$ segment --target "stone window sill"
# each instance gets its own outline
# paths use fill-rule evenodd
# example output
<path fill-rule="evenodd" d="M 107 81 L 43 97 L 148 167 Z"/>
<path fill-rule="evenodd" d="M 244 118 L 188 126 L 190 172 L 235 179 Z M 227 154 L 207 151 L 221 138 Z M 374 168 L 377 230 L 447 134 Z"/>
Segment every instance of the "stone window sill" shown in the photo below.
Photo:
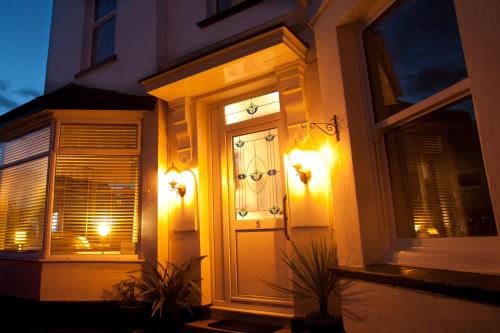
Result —
<path fill-rule="evenodd" d="M 220 21 L 226 18 L 236 14 L 261 2 L 263 0 L 248 0 L 242 2 L 227 9 L 223 11 L 209 17 L 197 23 L 200 28 L 204 28 L 215 23 Z"/>
<path fill-rule="evenodd" d="M 118 55 L 114 54 L 99 62 L 94 64 L 87 68 L 75 74 L 73 78 L 78 79 L 85 75 L 98 69 L 104 66 L 117 61 L 117 56 Z"/>
<path fill-rule="evenodd" d="M 476 302 L 499 306 L 500 304 L 500 276 L 494 275 L 434 269 L 403 266 L 384 264 L 374 264 L 363 268 L 339 267 L 333 269 L 343 278 L 364 281 L 411 289 L 464 299 Z"/>

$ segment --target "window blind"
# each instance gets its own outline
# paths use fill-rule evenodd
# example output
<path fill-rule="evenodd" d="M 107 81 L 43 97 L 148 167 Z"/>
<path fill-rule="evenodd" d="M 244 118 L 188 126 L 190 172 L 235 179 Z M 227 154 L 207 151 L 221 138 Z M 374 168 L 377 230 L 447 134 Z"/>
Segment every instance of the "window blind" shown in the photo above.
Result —
<path fill-rule="evenodd" d="M 0 251 L 19 252 L 27 252 L 40 251 L 42 247 L 43 232 L 46 210 L 46 195 L 48 164 L 48 156 L 35 157 L 48 152 L 50 141 L 50 128 L 47 127 L 22 136 L 13 140 L 0 143 Z"/>
<path fill-rule="evenodd" d="M 82 155 L 57 155 L 52 223 L 52 253 L 86 253 L 135 254 L 135 245 L 138 239 L 138 196 L 139 158 L 135 156 L 104 156 Z"/>
<path fill-rule="evenodd" d="M 40 129 L 19 137 L 10 141 L 5 141 L 0 143 L 0 166 L 16 162 L 39 154 L 48 152 L 50 141 L 50 127 L 47 127 Z"/>
<path fill-rule="evenodd" d="M 115 155 L 120 148 L 138 148 L 138 124 L 69 124 L 62 123 L 60 129 L 59 147 L 95 148 L 92 154 L 59 153 L 56 158 L 56 165 L 54 185 L 54 194 L 51 224 L 51 254 L 135 254 L 138 240 L 139 170 L 140 155 Z M 109 154 L 109 149 L 115 149 L 114 154 Z"/>
<path fill-rule="evenodd" d="M 69 123 L 63 123 L 60 127 L 60 132 L 59 147 L 64 148 L 95 148 L 118 149 L 132 149 L 137 148 L 138 128 L 138 124 L 91 124 Z"/>

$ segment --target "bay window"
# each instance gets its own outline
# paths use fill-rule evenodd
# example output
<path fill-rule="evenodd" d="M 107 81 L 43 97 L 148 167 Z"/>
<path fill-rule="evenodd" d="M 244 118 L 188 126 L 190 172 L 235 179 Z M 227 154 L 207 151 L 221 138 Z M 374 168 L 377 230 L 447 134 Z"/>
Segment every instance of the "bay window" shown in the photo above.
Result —
<path fill-rule="evenodd" d="M 139 237 L 140 124 L 139 120 L 124 120 L 119 123 L 108 123 L 102 120 L 81 122 L 73 120 L 54 120 L 55 137 L 51 137 L 51 126 L 45 127 L 0 143 L 0 253 L 35 253 L 36 258 L 46 256 L 91 255 L 136 256 Z"/>
<path fill-rule="evenodd" d="M 42 248 L 43 233 L 46 210 L 46 196 L 48 165 L 48 158 L 50 142 L 50 127 L 45 127 L 7 141 L 0 142 L 0 252 L 40 252 Z"/>
<path fill-rule="evenodd" d="M 373 107 L 374 130 L 384 136 L 379 149 L 386 166 L 386 174 L 389 179 L 396 237 L 402 239 L 486 236 L 496 236 L 497 232 L 483 160 L 474 109 L 474 96 L 471 95 L 453 0 L 420 0 L 397 2 L 363 31 L 363 38 L 366 55 Z"/>
<path fill-rule="evenodd" d="M 140 152 L 138 139 L 139 131 L 139 124 L 116 124 L 70 123 L 62 122 L 56 151 L 54 189 L 51 228 L 51 254 L 111 254 L 132 255 L 136 254 L 136 245 L 138 241 L 138 202 Z"/>

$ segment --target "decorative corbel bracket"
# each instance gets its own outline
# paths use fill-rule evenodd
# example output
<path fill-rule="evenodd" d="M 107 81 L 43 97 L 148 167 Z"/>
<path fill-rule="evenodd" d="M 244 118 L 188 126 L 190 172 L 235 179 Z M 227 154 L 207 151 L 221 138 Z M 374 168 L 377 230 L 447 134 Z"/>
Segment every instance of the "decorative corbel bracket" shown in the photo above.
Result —
<path fill-rule="evenodd" d="M 191 107 L 191 101 L 187 96 L 179 99 L 169 102 L 168 127 L 169 151 L 169 158 L 170 162 L 177 162 L 182 165 L 187 165 L 193 158 L 193 141 L 192 130 Z"/>
<path fill-rule="evenodd" d="M 289 138 L 297 141 L 301 141 L 307 136 L 307 130 L 302 127 L 302 124 L 307 122 L 308 116 L 305 97 L 304 80 L 305 69 L 306 65 L 303 61 L 297 61 L 292 63 L 282 66 L 276 68 L 275 71 L 277 78 L 279 92 L 282 110 L 285 115 L 287 129 Z"/>

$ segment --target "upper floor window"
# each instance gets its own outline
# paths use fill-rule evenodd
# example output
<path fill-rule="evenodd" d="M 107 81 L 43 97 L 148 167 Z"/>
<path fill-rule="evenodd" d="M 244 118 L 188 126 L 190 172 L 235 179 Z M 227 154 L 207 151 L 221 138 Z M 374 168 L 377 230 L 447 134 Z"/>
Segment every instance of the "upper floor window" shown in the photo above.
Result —
<path fill-rule="evenodd" d="M 222 12 L 236 5 L 245 1 L 246 0 L 216 0 L 215 3 L 217 12 Z"/>
<path fill-rule="evenodd" d="M 92 44 L 91 65 L 95 64 L 107 59 L 113 55 L 115 51 L 115 37 L 116 15 L 116 0 L 95 0 L 92 34 Z"/>
<path fill-rule="evenodd" d="M 367 59 L 374 113 L 375 130 L 383 133 L 385 145 L 381 148 L 386 154 L 396 226 L 396 234 L 400 238 L 456 237 L 473 236 L 495 236 L 497 233 L 483 161 L 475 114 L 454 7 L 453 0 L 408 0 L 399 2 L 364 30 L 363 36 Z"/>

